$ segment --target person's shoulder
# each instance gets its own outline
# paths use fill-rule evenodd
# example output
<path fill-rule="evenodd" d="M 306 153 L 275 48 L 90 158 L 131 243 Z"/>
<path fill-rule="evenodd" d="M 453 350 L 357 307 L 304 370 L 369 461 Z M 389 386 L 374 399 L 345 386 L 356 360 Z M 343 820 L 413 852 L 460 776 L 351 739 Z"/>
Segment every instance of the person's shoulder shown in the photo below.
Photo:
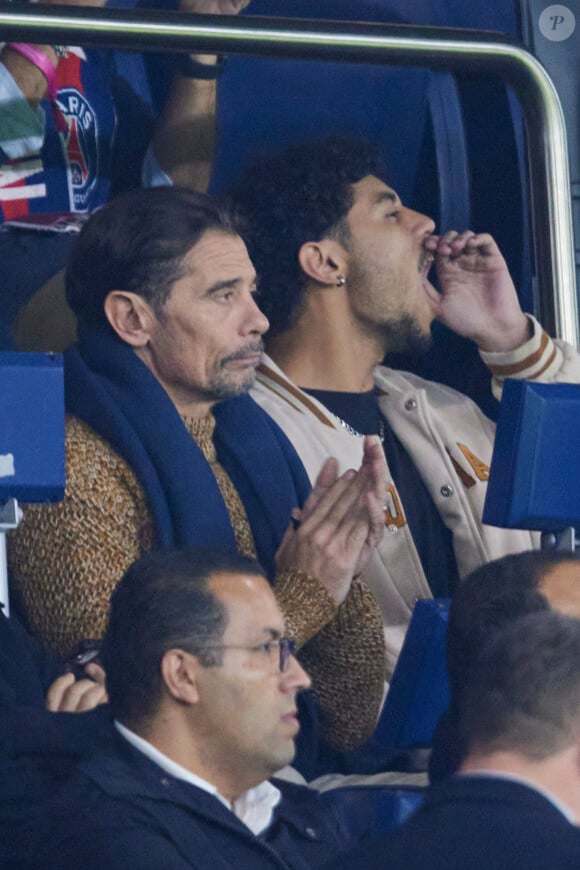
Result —
<path fill-rule="evenodd" d="M 580 833 L 547 797 L 529 785 L 505 777 L 455 775 L 431 786 L 420 809 L 398 833 L 394 831 L 391 844 L 394 848 L 403 847 L 418 837 L 437 849 L 457 849 L 478 868 L 477 857 L 478 849 L 489 857 L 494 856 L 499 860 L 504 857 L 507 867 L 517 867 L 529 850 L 535 857 L 533 862 L 525 862 L 527 867 L 580 866 Z M 571 848 L 576 850 L 577 865 L 569 865 L 565 859 Z M 563 863 L 558 860 L 561 855 Z"/>
<path fill-rule="evenodd" d="M 65 420 L 65 429 L 67 450 L 91 450 L 97 454 L 117 456 L 110 445 L 89 426 L 89 425 L 79 418 L 68 413 Z"/>
<path fill-rule="evenodd" d="M 66 440 L 67 496 L 77 490 L 81 491 L 91 490 L 108 492 L 112 479 L 131 491 L 132 497 L 143 499 L 142 490 L 132 470 L 125 460 L 114 450 L 112 446 L 87 424 L 76 416 L 67 415 L 65 424 Z"/>
<path fill-rule="evenodd" d="M 78 461 L 84 469 L 90 471 L 90 463 L 97 463 L 106 466 L 116 465 L 122 461 L 110 445 L 87 424 L 79 418 L 72 415 L 67 415 L 65 423 L 65 433 L 67 460 L 67 465 Z M 85 468 L 88 461 L 89 468 Z"/>
<path fill-rule="evenodd" d="M 415 373 L 403 370 L 399 370 L 380 365 L 375 371 L 375 383 L 379 388 L 388 389 L 395 389 L 403 391 L 408 389 L 425 390 L 431 393 L 437 393 L 461 400 L 468 401 L 467 397 L 460 392 L 450 387 L 435 380 L 427 379 Z"/>
<path fill-rule="evenodd" d="M 465 409 L 472 408 L 482 415 L 477 406 L 469 397 L 453 388 L 434 380 L 429 380 L 411 372 L 394 369 L 379 365 L 375 371 L 375 386 L 388 398 L 401 398 L 408 396 L 409 392 L 420 392 L 424 393 L 430 405 L 439 408 L 447 408 L 460 406 Z"/>
<path fill-rule="evenodd" d="M 346 840 L 341 830 L 341 823 L 332 803 L 321 797 L 321 793 L 310 787 L 296 783 L 283 780 L 272 779 L 273 784 L 280 789 L 281 795 L 280 807 L 278 812 L 279 816 L 288 820 L 309 839 L 330 839 L 334 842 L 342 842 Z"/>
<path fill-rule="evenodd" d="M 397 870 L 443 870 L 451 866 L 474 870 L 487 870 L 491 867 L 501 867 L 505 870 L 517 870 L 524 866 L 529 870 L 571 870 L 580 866 L 580 832 L 563 817 L 540 795 L 523 785 L 493 778 L 455 776 L 430 787 L 422 804 L 404 824 L 385 833 L 369 839 L 329 867 L 338 870 L 359 866 Z"/>
<path fill-rule="evenodd" d="M 109 870 L 120 870 L 130 865 L 149 868 L 164 866 L 172 866 L 167 840 L 159 835 L 155 821 L 142 801 L 130 794 L 133 783 L 130 769 L 123 764 L 113 749 L 98 752 L 88 761 L 80 765 L 47 812 L 43 828 L 43 839 L 47 847 L 44 854 L 38 857 L 38 866 L 48 870 L 67 870 L 82 866 L 91 870 L 105 867 Z M 135 857 L 145 849 L 148 853 L 148 863 L 142 863 Z"/>
<path fill-rule="evenodd" d="M 82 821 L 86 829 L 112 826 L 117 828 L 148 819 L 148 815 L 142 812 L 143 802 L 141 797 L 147 797 L 152 793 L 150 768 L 157 768 L 143 756 L 122 743 L 119 736 L 110 725 L 107 742 L 79 762 L 73 774 L 61 792 L 52 809 L 53 824 L 58 820 L 62 832 L 69 831 L 68 819 L 75 815 L 75 806 L 77 816 L 82 815 Z"/>

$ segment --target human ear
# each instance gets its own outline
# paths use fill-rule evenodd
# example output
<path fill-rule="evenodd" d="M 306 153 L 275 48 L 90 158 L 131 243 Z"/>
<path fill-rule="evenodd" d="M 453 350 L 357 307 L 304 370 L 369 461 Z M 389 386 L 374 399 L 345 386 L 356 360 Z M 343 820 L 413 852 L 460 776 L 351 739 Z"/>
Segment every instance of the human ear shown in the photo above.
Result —
<path fill-rule="evenodd" d="M 339 243 L 331 239 L 323 239 L 318 242 L 308 242 L 301 246 L 298 257 L 301 268 L 308 277 L 317 283 L 328 286 L 340 286 L 343 282 L 339 281 L 339 277 L 345 274 L 347 263 L 346 253 Z"/>
<path fill-rule="evenodd" d="M 192 705 L 199 701 L 197 674 L 197 661 L 195 656 L 180 649 L 170 649 L 164 655 L 161 662 L 161 674 L 166 690 L 175 700 L 185 704 Z"/>
<path fill-rule="evenodd" d="M 154 319 L 154 315 L 151 308 L 145 300 L 137 294 L 130 292 L 114 290 L 107 295 L 104 304 L 104 311 L 110 325 L 120 338 L 126 343 L 135 348 L 143 347 L 148 343 L 151 329 Z"/>

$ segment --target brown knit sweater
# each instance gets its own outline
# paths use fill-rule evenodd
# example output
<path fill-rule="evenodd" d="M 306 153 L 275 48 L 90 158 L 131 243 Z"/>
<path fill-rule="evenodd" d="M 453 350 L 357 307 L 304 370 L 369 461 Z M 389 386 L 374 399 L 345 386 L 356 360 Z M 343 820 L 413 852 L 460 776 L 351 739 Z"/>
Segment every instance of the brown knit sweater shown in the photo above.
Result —
<path fill-rule="evenodd" d="M 66 430 L 67 479 L 64 501 L 53 505 L 28 505 L 19 528 L 9 535 L 9 567 L 13 586 L 27 615 L 31 628 L 53 651 L 65 656 L 84 638 L 100 638 L 105 629 L 111 592 L 129 565 L 154 545 L 154 531 L 143 491 L 128 465 L 91 429 L 75 417 L 69 417 Z M 286 570 L 278 577 L 274 589 L 286 621 L 288 635 L 294 638 L 300 650 L 300 660 L 312 676 L 314 693 L 321 707 L 327 740 L 339 748 L 351 748 L 364 740 L 372 731 L 379 709 L 385 673 L 382 621 L 376 601 L 362 580 L 356 579 L 345 602 L 338 608 L 322 584 L 302 572 Z M 215 422 L 212 416 L 202 419 L 187 419 L 183 421 L 211 466 L 229 513 L 239 550 L 247 555 L 255 555 L 254 542 L 243 504 L 224 468 L 218 463 L 212 438 Z"/>

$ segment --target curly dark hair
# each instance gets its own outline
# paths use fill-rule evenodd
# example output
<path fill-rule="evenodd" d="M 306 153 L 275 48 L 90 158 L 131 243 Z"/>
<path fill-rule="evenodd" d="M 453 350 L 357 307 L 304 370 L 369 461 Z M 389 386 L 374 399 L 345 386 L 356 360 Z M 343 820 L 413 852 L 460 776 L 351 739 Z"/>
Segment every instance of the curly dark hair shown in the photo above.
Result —
<path fill-rule="evenodd" d="M 327 139 L 304 142 L 246 169 L 240 180 L 230 192 L 230 197 L 245 223 L 240 230 L 258 274 L 260 284 L 259 305 L 270 321 L 270 335 L 285 332 L 292 325 L 300 310 L 306 279 L 298 261 L 298 252 L 304 243 L 334 236 L 344 244 L 348 245 L 348 230 L 345 219 L 353 203 L 352 185 L 369 175 L 384 177 L 384 170 L 377 147 L 366 141 L 352 138 L 333 137 Z"/>

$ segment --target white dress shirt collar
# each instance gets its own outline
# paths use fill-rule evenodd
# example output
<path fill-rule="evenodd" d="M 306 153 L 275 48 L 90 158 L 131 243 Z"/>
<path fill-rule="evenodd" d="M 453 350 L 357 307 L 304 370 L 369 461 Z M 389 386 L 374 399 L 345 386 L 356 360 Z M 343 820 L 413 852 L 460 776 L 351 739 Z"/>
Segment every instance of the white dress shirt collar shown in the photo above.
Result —
<path fill-rule="evenodd" d="M 281 791 L 267 780 L 241 794 L 232 804 L 222 796 L 214 785 L 174 761 L 143 738 L 133 732 L 120 722 L 115 720 L 115 726 L 119 733 L 135 748 L 173 777 L 187 782 L 207 792 L 218 799 L 226 807 L 257 836 L 268 828 L 272 820 L 274 809 L 281 800 Z"/>

